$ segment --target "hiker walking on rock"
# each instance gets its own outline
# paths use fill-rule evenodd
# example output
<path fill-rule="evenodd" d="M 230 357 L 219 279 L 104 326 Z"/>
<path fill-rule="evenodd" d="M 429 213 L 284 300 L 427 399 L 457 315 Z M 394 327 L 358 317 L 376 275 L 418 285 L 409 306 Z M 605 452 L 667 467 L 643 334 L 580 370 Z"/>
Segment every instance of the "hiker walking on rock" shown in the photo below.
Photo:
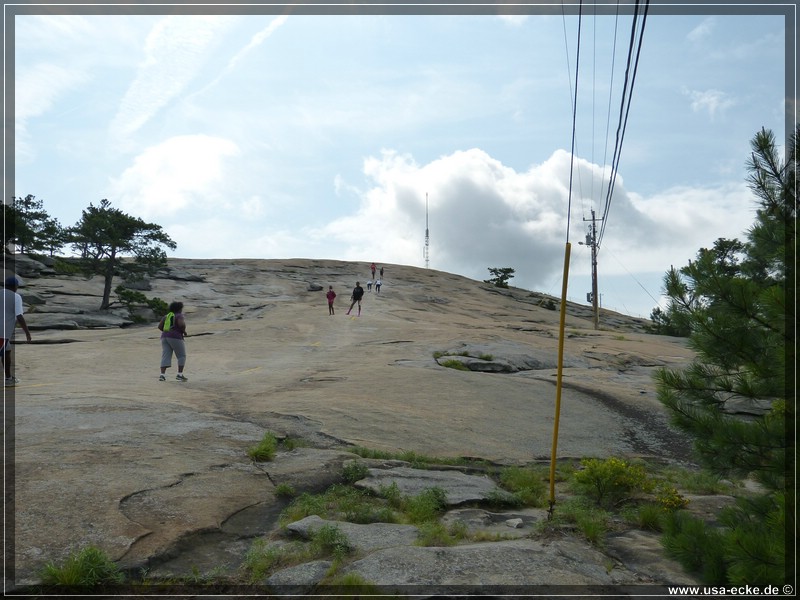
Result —
<path fill-rule="evenodd" d="M 175 354 L 178 365 L 176 380 L 184 382 L 189 380 L 183 374 L 186 361 L 186 349 L 185 344 L 186 330 L 185 319 L 182 313 L 184 305 L 180 302 L 174 302 L 169 305 L 169 312 L 161 320 L 157 328 L 162 331 L 161 338 L 162 351 L 159 381 L 166 381 L 165 373 L 167 368 L 171 367 L 172 354 Z"/>
<path fill-rule="evenodd" d="M 351 304 L 346 314 L 349 315 L 354 305 L 358 304 L 358 314 L 360 317 L 361 309 L 361 299 L 363 298 L 364 292 L 363 288 L 360 286 L 360 282 L 357 281 L 352 293 L 351 298 Z"/>
<path fill-rule="evenodd" d="M 31 342 L 31 335 L 23 314 L 23 299 L 17 291 L 20 283 L 18 279 L 12 276 L 7 278 L 4 283 L 4 316 L 2 337 L 0 337 L 0 353 L 3 363 L 5 378 L 5 386 L 14 386 L 19 380 L 13 375 L 12 366 L 12 341 L 17 324 L 21 327 L 25 333 L 27 341 Z"/>
<path fill-rule="evenodd" d="M 326 295 L 328 303 L 329 315 L 334 315 L 334 301 L 336 294 L 331 286 L 329 286 L 329 289 Z"/>

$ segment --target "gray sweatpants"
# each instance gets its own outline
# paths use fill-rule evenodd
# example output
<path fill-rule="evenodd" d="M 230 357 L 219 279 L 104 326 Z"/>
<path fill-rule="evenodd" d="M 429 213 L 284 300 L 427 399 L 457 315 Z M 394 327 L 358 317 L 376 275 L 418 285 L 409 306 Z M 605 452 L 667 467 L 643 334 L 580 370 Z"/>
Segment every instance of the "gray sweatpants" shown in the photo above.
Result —
<path fill-rule="evenodd" d="M 171 362 L 173 351 L 177 359 L 178 365 L 180 368 L 186 364 L 186 349 L 184 340 L 175 338 L 163 337 L 165 338 L 161 338 L 162 352 L 160 367 L 171 367 Z"/>

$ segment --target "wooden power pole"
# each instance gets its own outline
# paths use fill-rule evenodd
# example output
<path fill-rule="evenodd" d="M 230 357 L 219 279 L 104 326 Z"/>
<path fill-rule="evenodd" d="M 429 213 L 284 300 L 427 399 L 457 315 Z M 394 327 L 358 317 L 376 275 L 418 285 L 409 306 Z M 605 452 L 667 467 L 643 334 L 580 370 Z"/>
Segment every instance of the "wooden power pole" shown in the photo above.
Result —
<path fill-rule="evenodd" d="M 587 294 L 587 300 L 592 302 L 594 329 L 599 329 L 599 298 L 598 289 L 597 266 L 597 253 L 598 249 L 597 240 L 597 232 L 595 211 L 593 209 L 591 212 L 592 217 L 590 229 L 586 237 L 586 245 L 591 247 L 592 284 L 592 291 Z"/>

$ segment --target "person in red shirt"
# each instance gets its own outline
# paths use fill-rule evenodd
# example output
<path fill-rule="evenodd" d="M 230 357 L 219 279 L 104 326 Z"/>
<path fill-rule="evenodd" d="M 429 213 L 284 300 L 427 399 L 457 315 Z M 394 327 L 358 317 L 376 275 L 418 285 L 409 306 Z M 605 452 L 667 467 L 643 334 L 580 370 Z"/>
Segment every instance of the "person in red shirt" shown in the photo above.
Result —
<path fill-rule="evenodd" d="M 334 315 L 334 301 L 336 294 L 331 286 L 329 286 L 329 289 L 326 295 L 328 301 L 329 315 Z"/>

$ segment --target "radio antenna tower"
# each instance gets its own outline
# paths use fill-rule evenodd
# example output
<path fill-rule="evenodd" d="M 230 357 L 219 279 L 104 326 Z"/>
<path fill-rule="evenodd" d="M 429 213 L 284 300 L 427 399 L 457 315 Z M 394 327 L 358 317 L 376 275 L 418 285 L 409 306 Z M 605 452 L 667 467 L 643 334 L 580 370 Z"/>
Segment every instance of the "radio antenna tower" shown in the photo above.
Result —
<path fill-rule="evenodd" d="M 423 251 L 425 262 L 425 269 L 429 268 L 429 239 L 428 216 L 428 195 L 426 192 L 426 218 L 425 241 L 425 245 Z"/>

